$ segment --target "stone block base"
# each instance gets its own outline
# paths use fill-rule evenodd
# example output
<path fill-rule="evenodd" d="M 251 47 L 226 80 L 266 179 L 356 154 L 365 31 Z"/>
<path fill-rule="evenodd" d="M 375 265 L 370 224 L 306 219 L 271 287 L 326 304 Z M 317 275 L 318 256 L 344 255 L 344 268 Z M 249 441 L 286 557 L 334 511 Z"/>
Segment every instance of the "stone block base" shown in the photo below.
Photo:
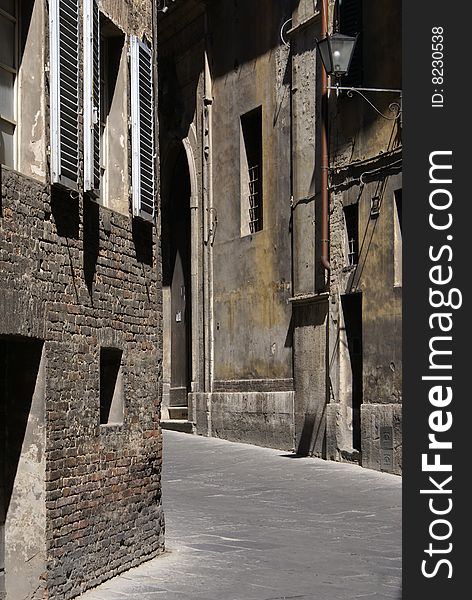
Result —
<path fill-rule="evenodd" d="M 293 450 L 293 411 L 294 391 L 281 391 L 279 392 L 215 392 L 211 394 L 192 394 L 191 403 L 196 426 L 196 433 L 200 435 L 218 437 L 228 440 L 287 450 Z"/>
<path fill-rule="evenodd" d="M 402 471 L 402 406 L 398 404 L 364 404 L 361 408 L 362 454 L 362 467 L 389 472 L 400 475 Z"/>

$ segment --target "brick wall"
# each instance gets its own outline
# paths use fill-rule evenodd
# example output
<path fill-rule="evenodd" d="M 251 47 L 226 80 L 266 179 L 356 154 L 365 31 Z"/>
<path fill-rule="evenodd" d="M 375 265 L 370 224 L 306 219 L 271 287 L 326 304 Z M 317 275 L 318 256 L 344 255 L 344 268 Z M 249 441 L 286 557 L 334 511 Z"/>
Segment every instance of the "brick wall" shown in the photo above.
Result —
<path fill-rule="evenodd" d="M 66 600 L 112 576 L 153 556 L 163 549 L 163 519 L 160 482 L 162 447 L 159 419 L 160 402 L 161 336 L 160 254 L 154 227 L 100 207 L 87 199 L 56 193 L 51 197 L 50 188 L 4 168 L 1 177 L 0 232 L 0 336 L 7 340 L 10 335 L 44 339 L 46 426 L 46 517 L 47 585 L 50 599 L 59 598 Z M 124 398 L 124 420 L 122 425 L 100 425 L 100 347 L 121 348 Z"/>

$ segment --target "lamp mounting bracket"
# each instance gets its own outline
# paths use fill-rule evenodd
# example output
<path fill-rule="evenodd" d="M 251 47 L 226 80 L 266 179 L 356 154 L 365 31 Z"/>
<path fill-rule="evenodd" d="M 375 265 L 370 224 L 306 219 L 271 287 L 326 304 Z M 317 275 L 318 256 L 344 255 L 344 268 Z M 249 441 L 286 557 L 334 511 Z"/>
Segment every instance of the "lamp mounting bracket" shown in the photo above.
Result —
<path fill-rule="evenodd" d="M 360 96 L 383 118 L 387 120 L 396 120 L 400 118 L 402 113 L 402 90 L 398 89 L 378 88 L 351 87 L 335 85 L 326 87 L 328 91 L 335 91 L 337 96 L 341 92 L 345 91 L 348 97 L 353 97 L 355 93 Z M 366 95 L 368 93 L 388 93 L 397 94 L 400 96 L 399 101 L 390 103 L 388 108 L 392 115 L 385 114 L 380 111 Z"/>

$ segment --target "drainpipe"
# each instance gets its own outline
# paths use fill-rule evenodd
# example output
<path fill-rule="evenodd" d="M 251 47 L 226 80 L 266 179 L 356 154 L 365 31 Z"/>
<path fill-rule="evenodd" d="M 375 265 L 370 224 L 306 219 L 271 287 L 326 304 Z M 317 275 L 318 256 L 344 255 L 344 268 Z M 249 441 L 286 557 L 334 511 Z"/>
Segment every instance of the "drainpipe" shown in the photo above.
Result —
<path fill-rule="evenodd" d="M 204 58 L 203 138 L 203 168 L 202 177 L 204 201 L 203 210 L 204 214 L 204 310 L 203 326 L 204 330 L 204 351 L 205 363 L 204 390 L 207 395 L 207 436 L 211 438 L 212 432 L 211 405 L 213 386 L 214 360 L 213 283 L 213 244 L 215 231 L 212 182 L 213 178 L 212 151 L 211 145 L 212 135 L 212 83 L 208 57 L 208 15 L 205 8 L 204 19 L 205 49 Z"/>
<path fill-rule="evenodd" d="M 214 307 L 213 274 L 213 246 L 216 227 L 216 212 L 213 203 L 213 172 L 212 149 L 212 82 L 207 51 L 205 51 L 205 106 L 207 113 L 207 123 L 208 131 L 207 138 L 208 146 L 207 169 L 208 212 L 208 228 L 207 232 L 208 238 L 208 276 L 209 324 L 209 392 L 213 392 L 214 358 L 214 324 L 213 311 Z"/>
<path fill-rule="evenodd" d="M 322 225 L 321 223 L 322 250 L 321 263 L 325 270 L 329 272 L 331 268 L 329 260 L 329 210 L 328 177 L 329 162 L 328 151 L 328 84 L 326 71 L 322 65 L 321 70 L 321 175 Z M 322 0 L 321 11 L 321 39 L 324 39 L 328 33 L 328 0 Z"/>

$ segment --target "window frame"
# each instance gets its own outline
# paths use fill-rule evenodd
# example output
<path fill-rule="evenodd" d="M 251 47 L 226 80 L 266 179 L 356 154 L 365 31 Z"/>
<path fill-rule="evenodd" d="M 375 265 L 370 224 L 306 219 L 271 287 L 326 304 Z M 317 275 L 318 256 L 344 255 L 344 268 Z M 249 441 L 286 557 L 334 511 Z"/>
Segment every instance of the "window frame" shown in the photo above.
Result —
<path fill-rule="evenodd" d="M 97 149 L 94 142 L 97 135 L 96 126 L 100 127 L 100 108 L 101 94 L 100 81 L 98 81 L 98 90 L 94 76 L 94 61 L 96 51 L 100 78 L 101 49 L 100 44 L 100 14 L 97 0 L 83 0 L 83 67 L 84 71 L 83 78 L 83 111 L 84 115 L 83 124 L 83 130 L 84 192 L 89 192 L 96 196 L 100 194 L 100 176 L 96 177 L 97 161 L 100 162 L 101 146 L 101 136 L 99 132 L 98 151 L 99 157 L 96 156 Z M 98 164 L 98 173 L 101 174 L 100 164 Z"/>
<path fill-rule="evenodd" d="M 402 269 L 403 263 L 402 254 L 403 246 L 402 223 L 403 217 L 402 194 L 402 188 L 398 188 L 392 193 L 393 199 L 393 255 L 394 277 L 394 288 L 402 288 L 403 284 L 403 278 Z"/>
<path fill-rule="evenodd" d="M 241 212 L 240 235 L 244 237 L 256 234 L 264 230 L 264 172 L 263 149 L 263 120 L 264 112 L 261 104 L 255 108 L 241 115 L 239 120 L 240 130 L 240 204 Z M 256 169 L 258 173 L 257 177 L 252 176 Z M 256 197 L 258 204 L 253 204 Z"/>
<path fill-rule="evenodd" d="M 345 237 L 346 259 L 346 264 L 349 269 L 356 268 L 359 263 L 359 202 L 355 202 L 343 206 L 343 214 Z M 354 237 L 350 236 L 354 233 Z"/>
<path fill-rule="evenodd" d="M 14 66 L 12 67 L 0 61 L 0 69 L 13 75 L 14 79 L 12 88 L 13 102 L 12 100 L 13 119 L 0 112 L 0 123 L 4 123 L 13 128 L 12 139 L 12 164 L 8 164 L 3 157 L 0 162 L 13 169 L 16 168 L 18 161 L 17 151 L 18 111 L 18 101 L 17 86 L 19 62 L 20 44 L 20 23 L 21 19 L 20 12 L 20 0 L 14 0 L 15 15 L 13 15 L 3 8 L 0 8 L 0 16 L 13 23 L 14 23 L 14 47 L 13 58 Z"/>
<path fill-rule="evenodd" d="M 156 143 L 155 136 L 155 114 L 153 68 L 153 49 L 135 35 L 131 35 L 129 39 L 130 47 L 130 56 L 131 76 L 130 81 L 131 127 L 132 195 L 132 215 L 147 221 L 154 221 L 156 209 L 155 205 L 156 197 L 156 167 L 155 162 L 156 154 L 155 147 Z M 141 125 L 141 89 L 140 78 L 141 70 L 140 51 L 142 51 L 149 62 L 149 82 L 151 98 L 150 102 L 151 116 L 150 120 L 151 156 L 151 183 L 152 189 L 151 193 L 152 213 L 148 211 L 142 197 L 142 172 L 143 163 L 142 159 L 143 143 Z"/>
<path fill-rule="evenodd" d="M 49 44 L 50 78 L 50 146 L 51 168 L 51 183 L 58 184 L 73 190 L 78 190 L 80 177 L 81 129 L 79 125 L 79 113 L 82 108 L 81 104 L 79 68 L 81 57 L 80 22 L 80 0 L 49 0 L 49 31 L 50 35 Z M 77 59 L 77 94 L 76 98 L 77 102 L 77 117 L 76 126 L 73 132 L 77 140 L 77 155 L 75 179 L 72 179 L 63 173 L 62 141 L 61 137 L 62 131 L 61 108 L 64 104 L 62 95 L 61 76 L 61 55 L 60 51 L 61 33 L 60 7 L 62 1 L 65 5 L 68 1 L 76 7 L 77 29 L 76 33 L 77 57 L 71 56 Z"/>
<path fill-rule="evenodd" d="M 125 399 L 124 366 L 123 349 L 110 346 L 101 346 L 99 352 L 99 416 L 100 428 L 115 427 L 122 427 L 125 422 Z M 118 416 L 118 419 L 112 419 Z"/>

